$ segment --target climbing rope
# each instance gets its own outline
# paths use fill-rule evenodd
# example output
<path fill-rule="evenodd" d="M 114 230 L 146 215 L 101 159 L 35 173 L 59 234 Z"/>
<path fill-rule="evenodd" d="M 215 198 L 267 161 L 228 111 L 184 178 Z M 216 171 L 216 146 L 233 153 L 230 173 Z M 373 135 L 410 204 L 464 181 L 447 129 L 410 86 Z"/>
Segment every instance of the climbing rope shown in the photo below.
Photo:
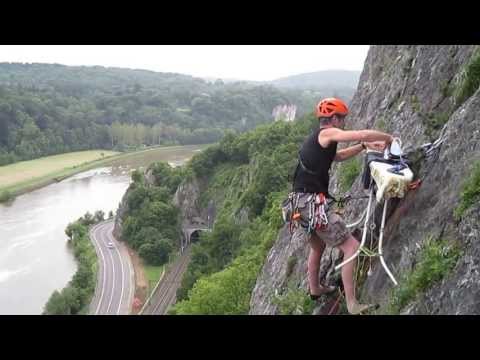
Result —
<path fill-rule="evenodd" d="M 340 301 L 344 296 L 343 295 L 343 290 L 337 289 L 339 290 L 339 294 L 336 300 L 328 312 L 327 315 L 332 315 L 333 312 L 338 310 L 338 308 Z"/>

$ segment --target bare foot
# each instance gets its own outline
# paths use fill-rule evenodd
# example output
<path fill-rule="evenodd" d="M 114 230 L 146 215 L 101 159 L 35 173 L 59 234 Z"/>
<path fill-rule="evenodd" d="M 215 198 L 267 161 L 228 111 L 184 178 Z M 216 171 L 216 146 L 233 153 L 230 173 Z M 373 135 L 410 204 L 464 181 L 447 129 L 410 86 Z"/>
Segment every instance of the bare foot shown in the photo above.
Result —
<path fill-rule="evenodd" d="M 374 304 L 360 304 L 357 302 L 353 302 L 355 303 L 349 304 L 347 302 L 347 308 L 349 313 L 353 315 L 356 315 L 361 313 L 367 310 L 368 309 L 375 308 L 378 306 Z"/>
<path fill-rule="evenodd" d="M 318 289 L 317 291 L 311 291 L 310 289 L 310 295 L 316 298 L 320 297 L 322 295 L 334 292 L 337 288 L 336 286 L 325 286 L 321 285 Z"/>

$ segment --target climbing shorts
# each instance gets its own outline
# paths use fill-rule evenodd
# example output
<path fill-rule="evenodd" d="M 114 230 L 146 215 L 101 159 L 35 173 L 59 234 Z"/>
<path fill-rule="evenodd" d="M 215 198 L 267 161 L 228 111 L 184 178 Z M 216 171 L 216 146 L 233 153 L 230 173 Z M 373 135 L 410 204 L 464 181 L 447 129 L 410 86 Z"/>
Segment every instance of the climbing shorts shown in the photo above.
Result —
<path fill-rule="evenodd" d="M 315 230 L 315 234 L 328 245 L 332 247 L 339 246 L 347 240 L 350 234 L 342 217 L 332 210 L 327 211 L 328 226 Z M 308 223 L 309 219 L 309 208 L 307 199 L 313 194 L 307 193 L 299 193 L 298 210 L 301 216 L 301 223 Z M 305 229 L 305 227 L 301 226 Z"/>

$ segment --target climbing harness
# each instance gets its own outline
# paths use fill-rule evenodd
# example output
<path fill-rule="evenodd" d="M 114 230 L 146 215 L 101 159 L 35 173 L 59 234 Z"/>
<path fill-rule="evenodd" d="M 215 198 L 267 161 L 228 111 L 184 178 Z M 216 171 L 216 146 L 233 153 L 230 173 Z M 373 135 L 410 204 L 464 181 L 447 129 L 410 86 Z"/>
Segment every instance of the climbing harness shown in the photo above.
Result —
<path fill-rule="evenodd" d="M 299 198 L 302 196 L 306 196 L 306 194 L 291 192 L 286 200 L 282 204 L 282 215 L 284 222 L 289 224 L 289 229 L 291 234 L 300 226 L 306 229 L 308 234 L 310 234 L 317 230 L 324 230 L 328 225 L 328 218 L 327 214 L 329 206 L 326 200 L 326 196 L 322 193 L 314 194 L 309 194 L 306 200 Z M 303 220 L 300 211 L 300 210 L 306 208 L 308 212 L 308 218 Z M 300 200 L 304 200 L 301 205 L 300 204 Z"/>
<path fill-rule="evenodd" d="M 322 193 L 303 193 L 295 192 L 292 187 L 292 190 L 282 204 L 282 215 L 284 222 L 289 224 L 289 230 L 291 235 L 300 225 L 306 230 L 309 235 L 317 230 L 325 229 L 328 225 L 328 218 L 327 214 L 329 207 L 327 200 L 327 198 L 335 200 L 329 195 L 326 196 Z M 298 173 L 299 168 L 312 175 L 319 175 L 319 173 L 308 169 L 305 165 L 300 152 L 299 153 L 299 160 L 293 176 L 293 183 Z M 300 210 L 307 208 L 308 212 L 308 219 L 302 219 Z M 306 201 L 302 197 L 308 195 Z M 302 204 L 299 203 L 302 199 Z"/>

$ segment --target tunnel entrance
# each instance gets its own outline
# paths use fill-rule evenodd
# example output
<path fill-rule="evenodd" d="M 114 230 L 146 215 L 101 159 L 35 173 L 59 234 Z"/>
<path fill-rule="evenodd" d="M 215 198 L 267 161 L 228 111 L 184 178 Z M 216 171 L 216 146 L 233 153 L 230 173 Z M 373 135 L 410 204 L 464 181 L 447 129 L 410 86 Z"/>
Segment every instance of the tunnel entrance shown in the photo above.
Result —
<path fill-rule="evenodd" d="M 193 231 L 190 237 L 190 242 L 193 243 L 198 242 L 200 238 L 200 236 L 201 230 L 196 230 L 194 231 Z"/>

